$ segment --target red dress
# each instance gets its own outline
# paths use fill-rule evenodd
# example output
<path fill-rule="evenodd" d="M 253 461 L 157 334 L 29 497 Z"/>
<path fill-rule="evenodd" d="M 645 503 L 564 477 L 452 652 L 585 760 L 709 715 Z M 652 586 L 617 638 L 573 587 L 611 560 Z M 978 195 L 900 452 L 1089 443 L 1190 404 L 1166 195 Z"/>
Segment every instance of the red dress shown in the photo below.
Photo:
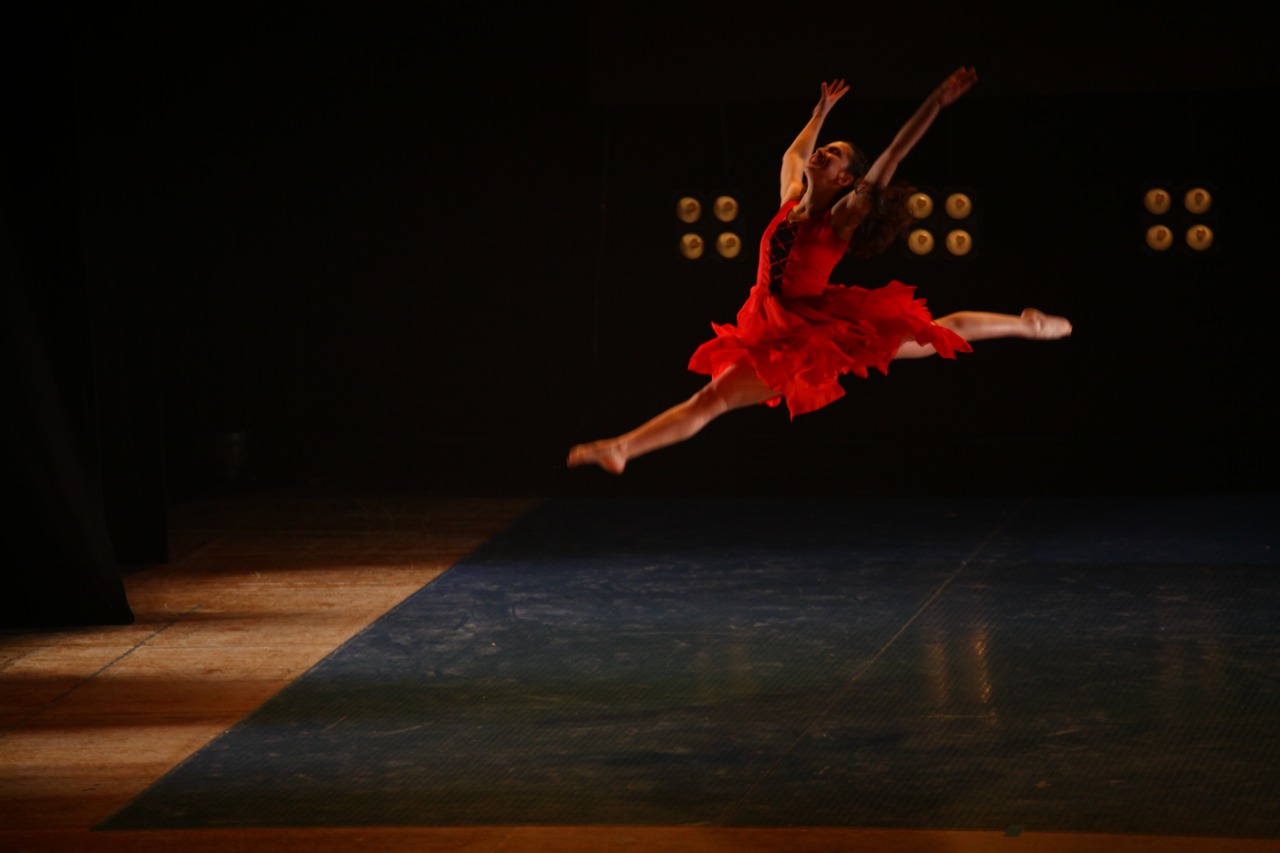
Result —
<path fill-rule="evenodd" d="M 776 407 L 785 399 L 791 417 L 820 408 L 845 395 L 838 378 L 848 372 L 866 379 L 870 366 L 887 375 L 889 363 L 906 337 L 932 346 L 947 359 L 973 348 L 959 335 L 935 322 L 923 299 L 914 298 L 915 288 L 896 281 L 875 289 L 829 283 L 828 278 L 848 245 L 835 234 L 829 212 L 793 225 L 786 218 L 796 201 L 785 202 L 764 232 L 760 245 L 757 280 L 736 317 L 736 324 L 711 324 L 716 336 L 699 346 L 690 359 L 689 370 L 715 377 L 735 363 L 749 364 L 768 387 L 779 394 L 766 403 Z"/>

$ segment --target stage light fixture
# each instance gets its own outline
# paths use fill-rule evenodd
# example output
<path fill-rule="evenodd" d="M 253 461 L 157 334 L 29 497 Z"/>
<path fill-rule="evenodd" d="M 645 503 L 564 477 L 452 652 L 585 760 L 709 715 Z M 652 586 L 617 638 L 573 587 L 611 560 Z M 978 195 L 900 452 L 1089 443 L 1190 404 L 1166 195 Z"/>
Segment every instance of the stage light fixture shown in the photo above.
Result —
<path fill-rule="evenodd" d="M 933 234 L 927 229 L 920 228 L 911 231 L 908 236 L 907 243 L 908 249 L 914 254 L 922 256 L 930 254 L 934 250 L 935 242 Z"/>
<path fill-rule="evenodd" d="M 739 211 L 739 205 L 737 199 L 728 195 L 722 195 L 716 198 L 713 207 L 713 212 L 716 218 L 722 222 L 731 222 L 737 218 Z"/>
<path fill-rule="evenodd" d="M 706 257 L 714 259 L 733 260 L 743 255 L 744 245 L 737 233 L 727 230 L 713 235 L 713 230 L 735 227 L 727 224 L 741 220 L 743 211 L 740 194 L 731 189 L 722 188 L 717 192 L 706 192 L 700 189 L 672 192 L 671 199 L 675 215 L 672 240 L 678 242 L 680 255 L 683 260 L 696 260 Z"/>
<path fill-rule="evenodd" d="M 955 256 L 963 256 L 967 255 L 972 251 L 973 245 L 972 237 L 966 230 L 960 229 L 954 229 L 947 234 L 945 244 L 948 251 Z"/>
<path fill-rule="evenodd" d="M 917 220 L 922 220 L 927 218 L 933 213 L 934 207 L 934 203 L 932 198 L 927 192 L 917 192 L 910 196 L 908 203 L 913 217 Z"/>
<path fill-rule="evenodd" d="M 703 239 L 700 235 L 692 233 L 685 233 L 680 240 L 680 252 L 686 259 L 695 260 L 703 256 L 705 248 L 705 243 Z"/>
<path fill-rule="evenodd" d="M 1162 179 L 1149 182 L 1143 189 L 1142 196 L 1143 209 L 1141 213 L 1145 252 L 1154 254 L 1201 255 L 1211 254 L 1218 250 L 1217 213 L 1212 182 L 1201 180 L 1174 181 Z"/>
<path fill-rule="evenodd" d="M 1162 215 L 1168 212 L 1171 204 L 1171 195 L 1164 187 L 1152 187 L 1145 192 L 1144 197 L 1144 206 L 1147 211 L 1154 215 Z"/>
<path fill-rule="evenodd" d="M 954 192 L 947 196 L 944 207 L 947 213 L 952 219 L 965 219 L 969 217 L 972 212 L 972 202 L 970 198 L 967 194 L 960 192 Z"/>
<path fill-rule="evenodd" d="M 1162 252 L 1171 248 L 1173 244 L 1173 233 L 1166 225 L 1160 224 L 1149 226 L 1146 233 L 1146 242 L 1148 247 L 1155 251 Z"/>
<path fill-rule="evenodd" d="M 1206 251 L 1212 246 L 1214 239 L 1214 231 L 1206 224 L 1196 224 L 1188 228 L 1185 237 L 1186 245 L 1193 250 L 1200 252 Z"/>
<path fill-rule="evenodd" d="M 1208 191 L 1202 187 L 1194 187 L 1186 191 L 1184 198 L 1184 206 L 1187 211 L 1196 215 L 1206 214 L 1212 205 L 1212 196 Z"/>
<path fill-rule="evenodd" d="M 677 203 L 676 212 L 677 218 L 682 222 L 689 224 L 695 222 L 701 217 L 702 209 L 701 201 L 691 196 L 686 196 L 679 199 Z"/>
<path fill-rule="evenodd" d="M 948 187 L 917 187 L 906 201 L 913 220 L 910 228 L 902 239 L 904 254 L 917 257 L 939 257 L 971 260 L 977 249 L 975 241 L 980 235 L 980 207 L 976 201 L 977 195 L 971 188 L 960 185 Z"/>
<path fill-rule="evenodd" d="M 718 235 L 716 242 L 716 249 L 718 254 L 722 257 L 728 259 L 732 259 L 737 257 L 741 251 L 742 247 L 742 241 L 737 235 L 731 232 L 725 232 Z"/>

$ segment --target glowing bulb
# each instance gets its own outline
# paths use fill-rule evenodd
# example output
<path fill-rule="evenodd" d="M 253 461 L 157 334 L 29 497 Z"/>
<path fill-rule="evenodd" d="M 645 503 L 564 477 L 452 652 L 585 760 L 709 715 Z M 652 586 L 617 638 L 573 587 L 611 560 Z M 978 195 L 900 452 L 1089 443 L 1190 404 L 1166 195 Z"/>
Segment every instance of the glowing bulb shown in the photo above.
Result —
<path fill-rule="evenodd" d="M 968 254 L 972 248 L 972 239 L 968 232 L 963 230 L 958 229 L 949 232 L 946 238 L 946 247 L 951 254 L 958 256 L 962 256 Z"/>
<path fill-rule="evenodd" d="M 740 253 L 742 246 L 742 242 L 737 235 L 731 232 L 726 232 L 720 234 L 717 238 L 716 247 L 717 251 L 722 257 L 729 258 L 734 258 Z"/>
<path fill-rule="evenodd" d="M 910 196 L 908 203 L 912 214 L 915 219 L 924 219 L 932 214 L 934 205 L 932 198 L 927 194 L 923 192 L 918 192 Z"/>
<path fill-rule="evenodd" d="M 908 236 L 907 244 L 910 251 L 917 255 L 926 255 L 933 251 L 934 247 L 934 237 L 930 231 L 923 229 L 915 229 Z"/>
<path fill-rule="evenodd" d="M 1144 205 L 1148 212 L 1157 215 L 1161 215 L 1165 213 L 1169 210 L 1171 198 L 1168 192 L 1161 188 L 1152 188 L 1147 191 L 1144 196 Z"/>
<path fill-rule="evenodd" d="M 690 233 L 682 236 L 680 243 L 680 250 L 682 255 L 689 259 L 696 259 L 701 257 L 705 248 L 704 241 L 699 235 Z"/>
<path fill-rule="evenodd" d="M 738 214 L 739 208 L 737 201 L 733 197 L 721 195 L 716 199 L 713 207 L 713 211 L 716 218 L 723 222 L 728 222 L 734 220 Z"/>
<path fill-rule="evenodd" d="M 701 215 L 702 209 L 701 203 L 695 198 L 686 196 L 680 199 L 677 203 L 677 217 L 682 221 L 686 223 L 691 223 L 697 221 Z"/>
<path fill-rule="evenodd" d="M 1192 249 L 1198 251 L 1203 251 L 1208 249 L 1212 245 L 1214 237 L 1212 229 L 1205 225 L 1201 224 L 1191 226 L 1187 231 L 1185 239 L 1188 246 Z"/>
<path fill-rule="evenodd" d="M 1152 249 L 1156 251 L 1165 251 L 1171 247 L 1173 240 L 1173 235 L 1171 230 L 1167 227 L 1163 225 L 1154 225 L 1147 229 L 1146 236 L 1147 245 Z"/>
<path fill-rule="evenodd" d="M 1190 212 L 1197 215 L 1202 214 L 1208 211 L 1212 204 L 1212 199 L 1210 193 L 1206 190 L 1202 188 L 1194 188 L 1187 191 L 1184 197 L 1184 206 Z"/>
<path fill-rule="evenodd" d="M 945 208 L 947 212 L 952 218 L 959 219 L 967 218 L 972 213 L 972 204 L 970 199 L 965 193 L 953 193 L 946 198 Z"/>

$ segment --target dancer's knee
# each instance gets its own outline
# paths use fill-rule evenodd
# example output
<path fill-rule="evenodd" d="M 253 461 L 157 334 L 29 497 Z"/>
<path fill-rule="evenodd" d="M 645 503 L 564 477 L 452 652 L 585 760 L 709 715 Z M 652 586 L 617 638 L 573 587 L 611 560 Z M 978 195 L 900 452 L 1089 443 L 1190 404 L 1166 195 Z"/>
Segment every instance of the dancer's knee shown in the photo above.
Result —
<path fill-rule="evenodd" d="M 944 327 L 963 335 L 963 331 L 968 324 L 973 312 L 963 311 L 959 311 L 950 313 L 939 318 L 935 318 L 935 322 Z"/>
<path fill-rule="evenodd" d="M 777 392 L 769 389 L 751 367 L 736 363 L 701 390 L 706 395 L 702 403 L 713 417 L 724 412 L 760 403 L 777 396 Z"/>

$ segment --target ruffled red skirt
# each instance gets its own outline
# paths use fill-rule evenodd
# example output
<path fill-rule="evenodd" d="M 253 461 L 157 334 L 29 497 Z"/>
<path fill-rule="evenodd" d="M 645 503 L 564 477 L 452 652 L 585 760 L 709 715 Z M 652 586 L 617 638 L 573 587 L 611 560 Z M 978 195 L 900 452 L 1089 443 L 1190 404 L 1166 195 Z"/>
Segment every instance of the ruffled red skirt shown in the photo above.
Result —
<path fill-rule="evenodd" d="M 767 387 L 779 393 L 765 404 L 776 407 L 785 399 L 791 418 L 820 408 L 845 395 L 838 378 L 849 372 L 866 379 L 870 367 L 884 374 L 905 339 L 932 345 L 941 356 L 955 359 L 955 353 L 973 351 L 961 336 L 935 322 L 923 299 L 914 297 L 915 288 L 895 280 L 880 288 L 869 289 L 856 286 L 829 285 L 818 295 L 799 297 L 773 296 L 765 283 L 757 283 L 737 315 L 736 324 L 711 324 L 716 336 L 697 347 L 688 364 L 690 371 L 715 377 L 734 364 L 749 364 Z"/>

